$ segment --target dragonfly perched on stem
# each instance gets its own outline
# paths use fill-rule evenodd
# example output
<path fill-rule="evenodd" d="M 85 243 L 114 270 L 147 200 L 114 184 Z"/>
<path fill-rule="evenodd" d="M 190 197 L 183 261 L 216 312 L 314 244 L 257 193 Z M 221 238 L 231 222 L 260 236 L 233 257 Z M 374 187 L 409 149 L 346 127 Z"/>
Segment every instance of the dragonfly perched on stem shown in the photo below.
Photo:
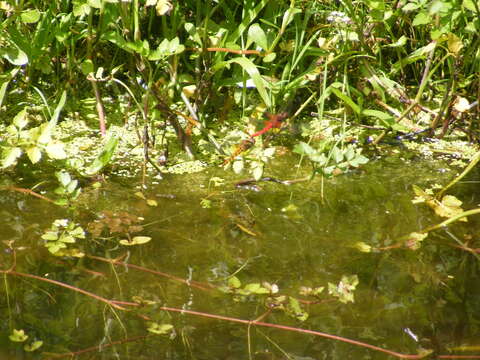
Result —
<path fill-rule="evenodd" d="M 285 119 L 289 117 L 287 112 L 283 112 L 276 114 L 272 114 L 265 111 L 264 115 L 268 120 L 264 123 L 264 127 L 260 130 L 251 135 L 248 139 L 244 140 L 239 144 L 237 146 L 230 157 L 224 160 L 224 165 L 229 163 L 234 160 L 237 156 L 251 148 L 255 143 L 255 137 L 262 135 L 274 128 L 281 128 Z"/>

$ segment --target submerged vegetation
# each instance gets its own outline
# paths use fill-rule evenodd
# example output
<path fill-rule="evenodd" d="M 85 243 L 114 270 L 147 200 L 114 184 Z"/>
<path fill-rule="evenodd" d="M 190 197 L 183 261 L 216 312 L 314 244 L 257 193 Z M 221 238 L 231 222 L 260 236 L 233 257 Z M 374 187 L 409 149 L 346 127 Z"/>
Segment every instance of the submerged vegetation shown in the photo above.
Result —
<path fill-rule="evenodd" d="M 280 289 L 276 282 L 284 274 L 243 273 L 250 260 L 259 256 L 250 251 L 259 234 L 251 204 L 231 205 L 227 199 L 232 190 L 263 194 L 259 182 L 284 187 L 318 181 L 320 204 L 329 203 L 323 188 L 342 175 L 356 172 L 374 158 L 442 158 L 451 169 L 465 168 L 459 176 L 452 176 L 443 186 L 432 183 L 412 184 L 410 199 L 416 204 L 425 204 L 444 220 L 403 228 L 392 238 L 351 241 L 347 247 L 356 253 L 372 255 L 398 250 L 420 250 L 429 235 L 452 224 L 462 224 L 480 211 L 477 207 L 464 210 L 462 201 L 448 192 L 473 170 L 480 159 L 477 144 L 480 138 L 480 2 L 476 0 L 325 1 L 321 0 L 211 0 L 82 0 L 40 1 L 0 1 L 0 187 L 7 203 L 14 196 L 30 195 L 50 207 L 42 225 L 29 224 L 30 236 L 13 214 L 4 213 L 8 230 L 21 232 L 28 239 L 4 238 L 0 272 L 4 275 L 2 314 L 9 318 L 0 328 L 1 342 L 8 351 L 42 352 L 47 357 L 75 356 L 135 342 L 148 342 L 151 336 L 161 335 L 166 342 L 180 337 L 186 353 L 191 353 L 189 338 L 195 326 L 173 317 L 174 312 L 247 324 L 245 347 L 250 358 L 274 358 L 252 348 L 251 327 L 268 327 L 336 340 L 399 358 L 423 358 L 432 353 L 461 352 L 460 347 L 417 341 L 414 355 L 388 349 L 371 330 L 362 332 L 363 342 L 306 328 L 311 310 L 333 304 L 337 310 L 353 302 L 362 277 L 353 272 L 304 280 L 299 289 Z M 218 265 L 197 282 L 189 276 L 184 278 L 142 266 L 142 251 L 131 250 L 151 245 L 155 237 L 146 230 L 158 221 L 144 215 L 162 207 L 160 199 L 176 199 L 167 187 L 174 174 L 190 178 L 181 184 L 196 183 L 195 174 L 211 172 L 198 189 L 180 189 L 212 218 L 203 221 L 202 233 L 220 217 L 227 223 L 226 237 L 250 239 L 245 254 L 223 253 L 229 266 Z M 34 298 L 36 311 L 42 296 L 64 308 L 49 284 L 86 297 L 92 314 L 101 318 L 102 312 L 92 310 L 95 302 L 104 303 L 104 331 L 96 345 L 80 348 L 62 333 L 65 323 L 50 331 L 29 313 L 27 297 Z M 191 300 L 177 308 L 171 304 L 193 297 L 192 291 L 209 293 L 221 304 L 240 303 L 255 314 L 255 321 L 191 310 Z M 140 271 L 169 279 L 175 284 L 166 291 L 146 287 L 137 294 L 124 294 L 118 268 Z M 139 189 L 128 192 L 128 199 L 105 200 L 109 182 L 140 181 Z M 107 284 L 89 292 L 86 278 L 106 277 L 101 264 L 110 264 L 110 282 L 118 284 L 120 300 L 114 300 Z M 447 231 L 456 247 L 478 259 L 478 247 L 471 235 L 462 239 Z M 306 216 L 291 197 L 280 210 L 282 217 L 294 223 Z M 271 164 L 288 155 L 295 171 L 275 171 Z M 269 347 L 286 358 L 295 358 L 263 333 Z M 139 323 L 149 335 L 129 336 L 127 327 Z M 249 178 L 231 185 L 228 180 L 232 172 Z M 151 188 L 164 183 L 163 194 L 152 195 Z M 26 248 L 38 250 L 42 255 L 22 255 Z M 287 325 L 264 321 L 268 316 L 285 321 Z M 420 279 L 422 275 L 411 269 L 412 278 Z M 26 287 L 17 285 L 18 277 L 26 281 Z M 72 319 L 89 310 L 79 309 Z M 135 203 L 134 210 L 122 200 Z M 450 267 L 443 263 L 446 278 Z M 274 173 L 293 178 L 275 178 Z"/>

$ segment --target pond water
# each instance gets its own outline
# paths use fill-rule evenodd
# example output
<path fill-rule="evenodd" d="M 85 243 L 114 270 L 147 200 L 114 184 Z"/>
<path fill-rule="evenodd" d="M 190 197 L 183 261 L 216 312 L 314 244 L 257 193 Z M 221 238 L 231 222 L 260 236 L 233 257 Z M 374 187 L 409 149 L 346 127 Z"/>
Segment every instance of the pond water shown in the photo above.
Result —
<path fill-rule="evenodd" d="M 69 211 L 47 202 L 15 192 L 0 192 L 1 214 L 0 231 L 3 247 L 0 259 L 2 270 L 12 265 L 13 255 L 8 243 L 15 248 L 17 272 L 59 281 L 108 299 L 130 302 L 143 302 L 141 306 L 124 305 L 129 311 L 113 309 L 103 302 L 77 291 L 23 276 L 6 275 L 0 290 L 0 358 L 37 358 L 42 351 L 45 359 L 72 352 L 81 358 L 108 359 L 388 359 L 389 355 L 359 346 L 314 335 L 274 328 L 243 324 L 186 313 L 165 312 L 162 306 L 248 320 L 259 319 L 264 322 L 317 331 L 356 340 L 401 353 L 415 354 L 426 348 L 438 354 L 473 354 L 464 350 L 478 349 L 480 314 L 479 260 L 473 255 L 456 247 L 459 242 L 474 242 L 480 222 L 474 217 L 430 234 L 419 249 L 391 248 L 400 237 L 443 221 L 423 204 L 413 204 L 413 183 L 424 188 L 437 183 L 444 185 L 456 175 L 441 162 L 403 159 L 394 157 L 389 160 L 375 160 L 358 170 L 322 182 L 320 178 L 290 186 L 269 182 L 260 183 L 261 191 L 238 189 L 232 185 L 244 178 L 218 169 L 189 175 L 171 176 L 158 184 L 150 184 L 143 192 L 146 198 L 158 202 L 156 207 L 134 194 L 139 191 L 139 181 L 111 178 L 98 189 L 87 183 L 75 209 Z M 80 259 L 53 256 L 46 249 L 41 236 L 54 220 L 70 218 L 89 231 L 85 240 L 79 239 L 75 245 L 87 255 Z M 283 311 L 266 306 L 268 295 L 239 295 L 220 291 L 216 287 L 227 287 L 227 279 L 234 274 L 242 285 L 267 282 L 278 286 L 278 294 L 298 299 L 301 307 Z M 328 282 L 337 287 L 343 276 L 359 276 L 353 302 L 343 303 L 328 291 Z M 282 179 L 305 176 L 306 168 L 297 175 L 296 160 L 285 157 L 272 164 L 267 175 Z M 122 246 L 118 241 L 125 238 L 126 222 L 135 220 L 143 217 L 136 235 L 150 236 L 152 240 L 144 245 Z M 465 210 L 478 204 L 477 185 L 466 182 L 452 189 L 452 194 L 463 200 Z M 7 339 L 13 329 L 23 329 L 29 336 L 27 342 L 42 340 L 44 345 L 33 353 L 24 352 L 23 345 Z M 162 336 L 147 332 L 150 322 L 173 325 L 173 329 Z M 300 287 L 326 287 L 317 299 L 299 292 Z M 355 246 L 359 241 L 382 250 L 365 253 Z M 123 265 L 114 266 L 98 258 L 114 259 L 143 268 Z M 214 177 L 224 179 L 223 184 L 215 184 Z M 164 274 L 147 272 L 143 269 L 158 271 Z"/>

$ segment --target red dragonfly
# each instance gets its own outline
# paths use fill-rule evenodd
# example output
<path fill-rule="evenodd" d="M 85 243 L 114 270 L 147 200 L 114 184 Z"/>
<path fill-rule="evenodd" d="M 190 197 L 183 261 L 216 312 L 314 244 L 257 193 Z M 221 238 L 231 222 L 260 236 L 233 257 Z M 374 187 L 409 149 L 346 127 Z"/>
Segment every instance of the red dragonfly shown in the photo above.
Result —
<path fill-rule="evenodd" d="M 273 114 L 266 112 L 265 111 L 264 115 L 268 120 L 264 123 L 264 128 L 255 133 L 251 135 L 251 138 L 262 135 L 273 128 L 280 128 L 282 125 L 283 120 L 284 120 L 288 117 L 288 113 L 287 112 L 283 112 L 278 114 Z"/>
<path fill-rule="evenodd" d="M 268 120 L 264 123 L 264 128 L 253 134 L 247 140 L 243 140 L 236 148 L 230 157 L 226 159 L 223 164 L 227 164 L 237 157 L 237 156 L 251 148 L 255 143 L 254 137 L 259 136 L 267 132 L 273 128 L 280 128 L 282 125 L 282 121 L 288 117 L 288 113 L 284 112 L 277 114 L 272 114 L 265 111 L 264 115 Z"/>

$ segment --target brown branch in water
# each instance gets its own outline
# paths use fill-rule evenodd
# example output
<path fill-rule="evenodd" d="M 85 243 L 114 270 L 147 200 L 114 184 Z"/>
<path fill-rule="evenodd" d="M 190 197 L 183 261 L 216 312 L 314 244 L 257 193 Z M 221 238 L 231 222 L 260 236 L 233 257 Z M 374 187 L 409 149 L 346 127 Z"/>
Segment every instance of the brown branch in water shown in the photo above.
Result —
<path fill-rule="evenodd" d="M 39 276 L 31 274 L 18 272 L 10 270 L 0 270 L 0 273 L 5 274 L 9 274 L 14 276 L 30 278 L 50 283 L 59 286 L 63 287 L 68 289 L 85 295 L 95 299 L 99 301 L 103 302 L 108 305 L 119 310 L 127 310 L 127 309 L 117 304 L 117 302 L 110 300 L 90 292 L 74 286 L 55 280 L 46 278 Z"/>
<path fill-rule="evenodd" d="M 213 285 L 203 283 L 191 280 L 187 280 L 170 274 L 150 269 L 140 266 L 123 262 L 119 260 L 111 259 L 104 258 L 91 255 L 87 255 L 87 257 L 96 260 L 106 262 L 111 264 L 120 266 L 124 266 L 138 270 L 167 278 L 187 285 L 193 287 L 203 290 L 211 290 L 215 288 Z"/>
<path fill-rule="evenodd" d="M 52 200 L 29 189 L 12 186 L 7 186 L 0 189 L 5 190 L 7 190 L 19 192 L 27 194 L 33 196 L 51 203 L 55 204 L 55 201 Z"/>
<path fill-rule="evenodd" d="M 259 321 L 254 321 L 207 313 L 163 306 L 159 309 L 170 312 L 175 312 L 197 316 L 232 322 L 241 323 L 250 326 L 255 326 L 268 327 L 272 328 L 317 336 L 347 343 L 387 354 L 402 359 L 420 359 L 425 358 L 428 354 L 424 355 L 412 354 L 404 354 L 389 350 L 373 345 L 359 341 L 339 336 L 317 331 L 276 324 Z"/>

